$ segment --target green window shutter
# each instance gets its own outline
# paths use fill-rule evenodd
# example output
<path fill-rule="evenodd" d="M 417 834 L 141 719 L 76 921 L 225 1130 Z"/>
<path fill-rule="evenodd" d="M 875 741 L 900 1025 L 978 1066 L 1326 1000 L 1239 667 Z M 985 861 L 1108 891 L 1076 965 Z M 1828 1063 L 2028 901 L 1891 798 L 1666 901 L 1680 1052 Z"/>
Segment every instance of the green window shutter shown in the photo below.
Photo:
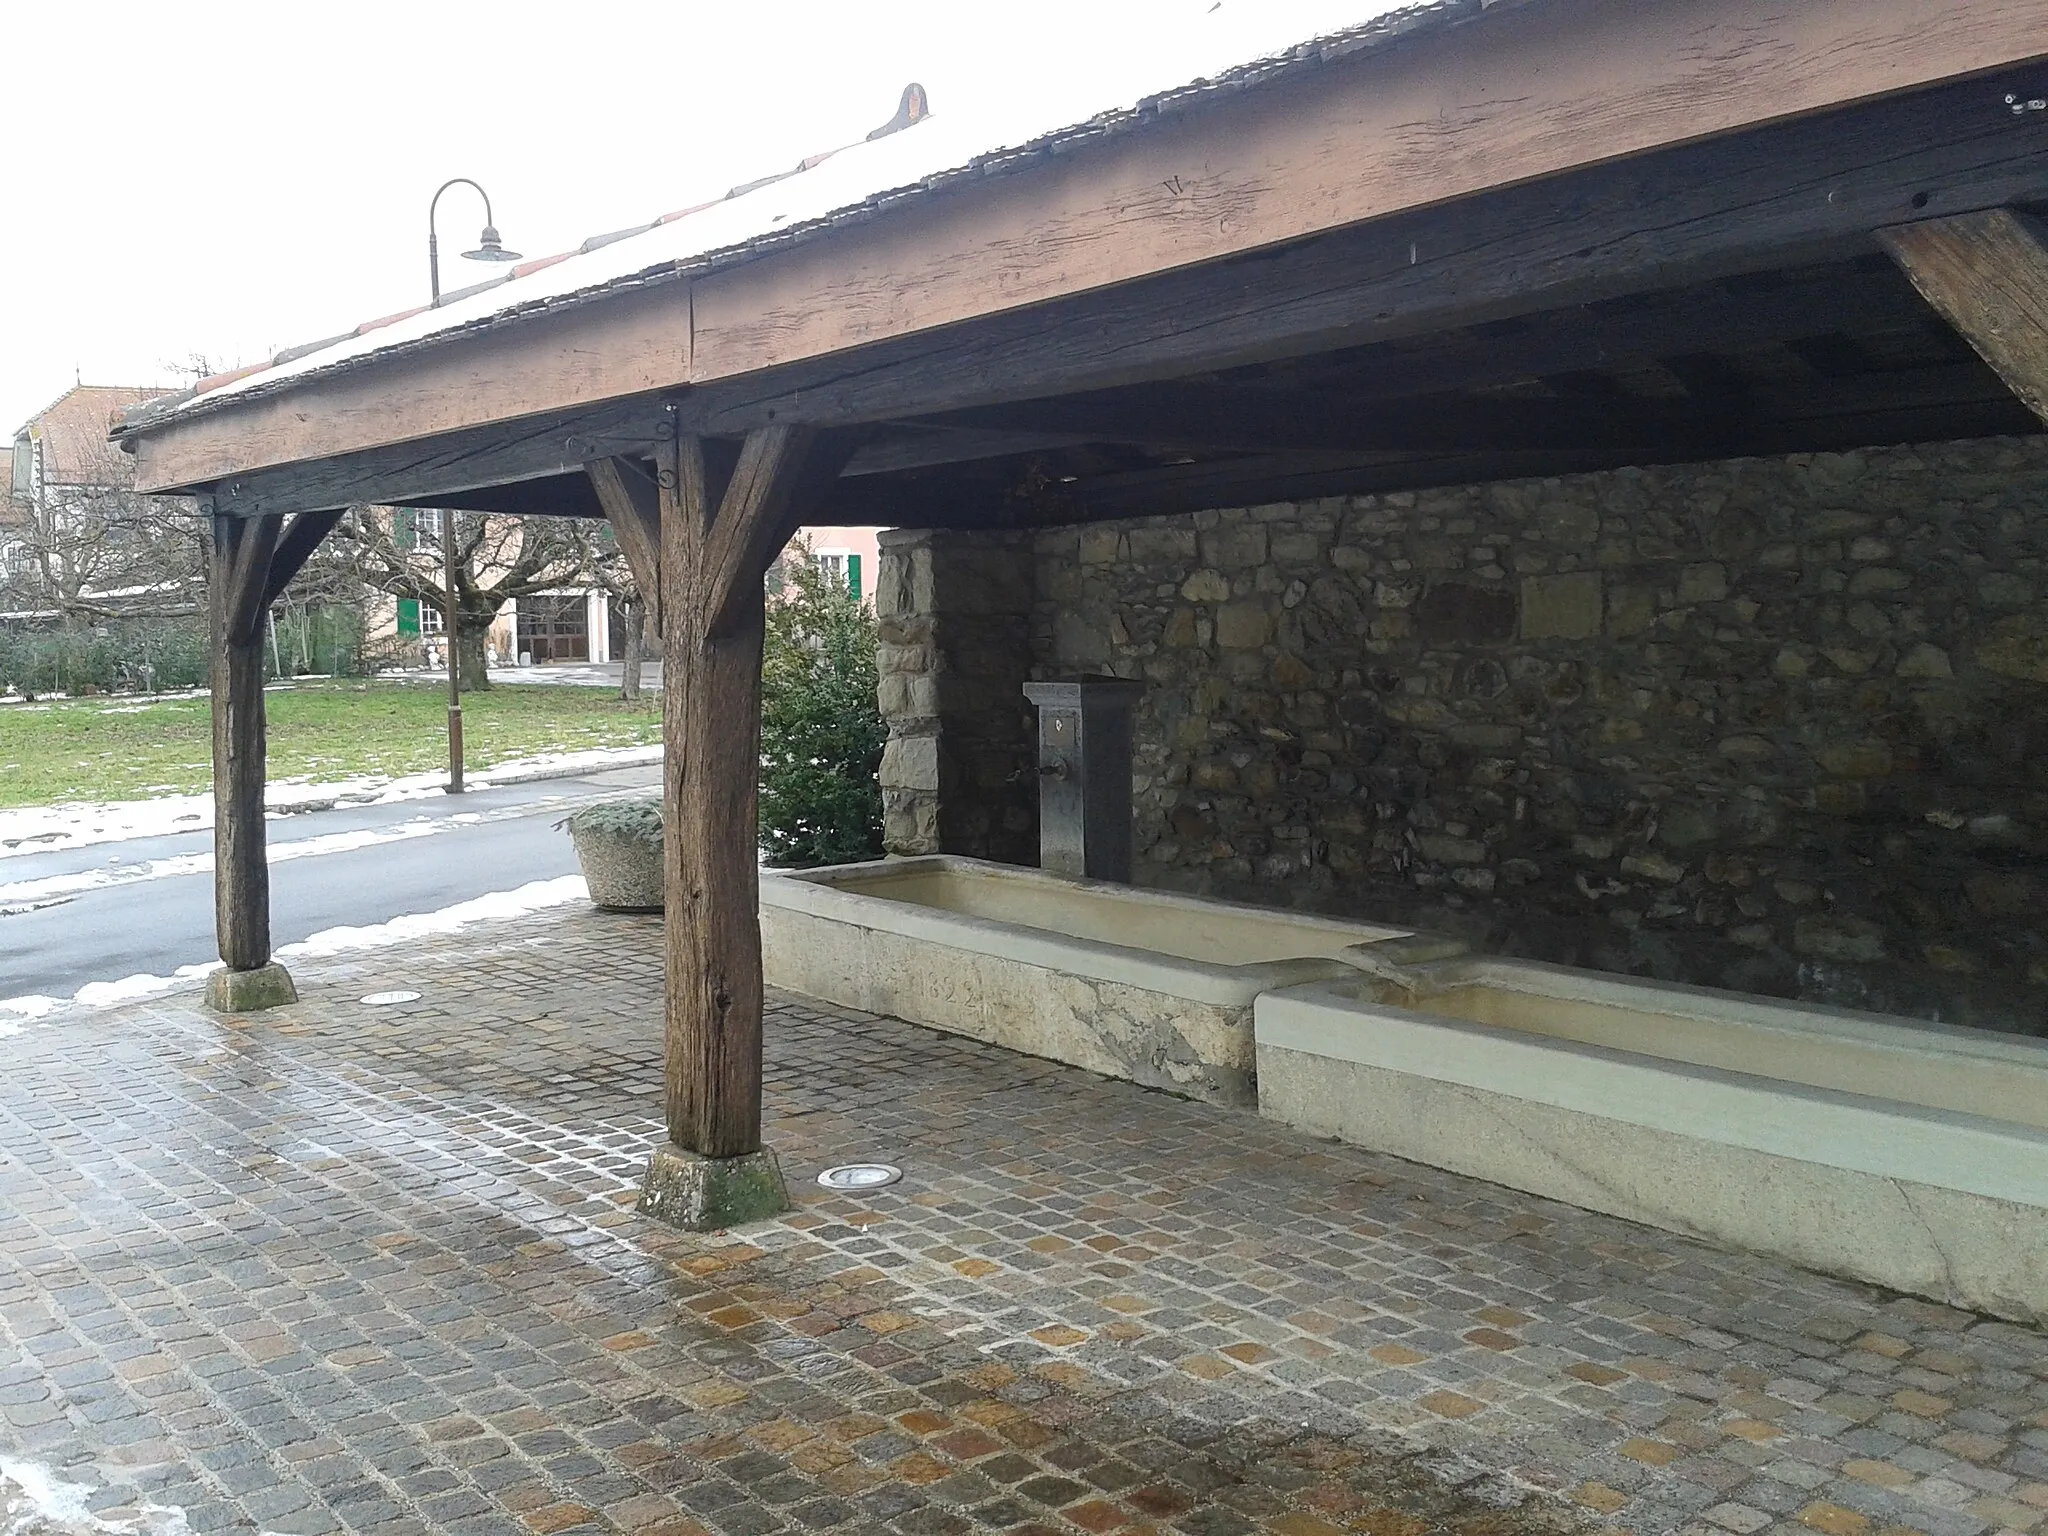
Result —
<path fill-rule="evenodd" d="M 857 600 L 862 597 L 862 579 L 861 556 L 857 554 L 847 554 L 846 559 L 847 581 L 850 594 Z"/>
<path fill-rule="evenodd" d="M 397 607 L 397 633 L 402 636 L 420 634 L 420 602 L 416 599 L 399 599 Z"/>
<path fill-rule="evenodd" d="M 417 546 L 417 512 L 410 508 L 399 508 L 393 510 L 393 540 L 400 550 L 411 550 Z"/>

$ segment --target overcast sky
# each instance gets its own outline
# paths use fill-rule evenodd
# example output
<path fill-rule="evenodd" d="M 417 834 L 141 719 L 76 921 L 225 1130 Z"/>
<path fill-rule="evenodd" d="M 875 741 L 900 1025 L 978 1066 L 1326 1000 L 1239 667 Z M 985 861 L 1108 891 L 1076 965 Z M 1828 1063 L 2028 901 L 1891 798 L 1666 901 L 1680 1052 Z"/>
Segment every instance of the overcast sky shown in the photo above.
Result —
<path fill-rule="evenodd" d="M 1006 138 L 1021 120 L 1048 129 L 1393 8 L 1392 0 L 1044 0 L 1025 6 L 977 0 L 553 0 L 354 0 L 340 7 L 202 0 L 23 6 L 1 39 L 0 136 L 11 172 L 0 252 L 0 432 L 8 433 L 74 382 L 174 385 L 192 360 L 232 367 L 425 299 L 425 215 L 434 187 L 458 174 L 484 184 L 507 247 L 537 256 L 698 201 L 861 137 L 893 115 L 904 83 L 923 82 L 936 114 L 985 114 Z M 483 218 L 472 193 L 454 188 L 441 203 L 444 288 L 456 288 L 492 270 L 453 258 L 473 244 Z"/>

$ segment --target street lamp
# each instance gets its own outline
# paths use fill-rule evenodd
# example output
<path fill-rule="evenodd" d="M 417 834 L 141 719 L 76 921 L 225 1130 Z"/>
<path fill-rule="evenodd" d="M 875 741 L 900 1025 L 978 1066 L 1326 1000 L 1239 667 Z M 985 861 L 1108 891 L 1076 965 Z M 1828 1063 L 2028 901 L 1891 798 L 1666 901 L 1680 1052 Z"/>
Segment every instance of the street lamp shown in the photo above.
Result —
<path fill-rule="evenodd" d="M 479 184 L 469 178 L 460 177 L 451 179 L 438 188 L 430 204 L 429 225 L 430 292 L 432 307 L 438 307 L 440 300 L 437 233 L 435 220 L 440 197 L 451 187 L 458 184 L 468 185 L 477 191 L 485 205 L 486 221 L 480 236 L 478 249 L 462 253 L 465 259 L 489 262 L 510 262 L 522 259 L 520 253 L 506 249 L 494 224 L 489 198 Z"/>
<path fill-rule="evenodd" d="M 459 682 L 457 569 L 454 510 L 445 508 L 440 512 L 445 595 L 444 642 L 447 653 L 449 700 L 448 709 L 449 771 L 448 794 L 464 793 L 463 732 Z M 484 201 L 486 218 L 477 249 L 462 253 L 465 259 L 490 262 L 507 262 L 521 260 L 520 253 L 506 249 L 495 226 L 488 195 L 475 181 L 460 176 L 443 183 L 431 199 L 429 214 L 429 251 L 431 307 L 439 307 L 440 291 L 436 217 L 440 198 L 452 185 L 470 185 Z"/>

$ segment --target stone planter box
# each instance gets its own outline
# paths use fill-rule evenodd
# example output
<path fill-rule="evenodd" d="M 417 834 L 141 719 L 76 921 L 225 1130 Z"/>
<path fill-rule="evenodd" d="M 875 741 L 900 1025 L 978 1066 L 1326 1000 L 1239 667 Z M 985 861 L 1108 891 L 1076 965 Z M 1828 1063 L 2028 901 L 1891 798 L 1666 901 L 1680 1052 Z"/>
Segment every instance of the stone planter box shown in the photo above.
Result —
<path fill-rule="evenodd" d="M 660 911 L 664 905 L 663 848 L 642 836 L 604 828 L 578 827 L 571 823 L 568 827 L 593 904 L 603 910 L 634 912 Z"/>
<path fill-rule="evenodd" d="M 2003 1317 L 2048 1322 L 2048 1046 L 1990 1033 L 1520 962 L 1466 959 L 1274 991 L 1255 1005 L 1261 1113 L 1300 1128 L 1541 1195 Z"/>
<path fill-rule="evenodd" d="M 1402 937 L 1407 931 L 1341 922 L 1082 880 L 964 858 L 935 856 L 763 875 L 761 912 L 765 976 L 771 985 L 863 1010 L 885 1014 L 1211 1102 L 1247 1106 L 1255 1101 L 1252 1001 L 1265 990 L 1354 972 L 1338 955 L 1352 946 Z"/>

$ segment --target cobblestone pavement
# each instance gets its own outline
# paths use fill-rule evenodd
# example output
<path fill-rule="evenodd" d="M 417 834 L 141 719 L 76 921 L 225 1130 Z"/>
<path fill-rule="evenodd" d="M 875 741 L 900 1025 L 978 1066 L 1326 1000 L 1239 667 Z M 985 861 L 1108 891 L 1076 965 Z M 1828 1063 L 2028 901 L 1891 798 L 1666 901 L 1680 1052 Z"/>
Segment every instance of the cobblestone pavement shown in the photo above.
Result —
<path fill-rule="evenodd" d="M 0 1531 L 572 1532 L 969 1531 L 1410 1536 L 1564 1530 L 1589 1521 L 1641 1532 L 2032 1532 L 2048 1521 L 2048 1337 L 1803 1273 L 895 1022 L 779 999 L 768 1029 L 770 1127 L 800 1206 L 786 1220 L 718 1237 L 679 1235 L 632 1214 L 633 1187 L 659 1119 L 657 928 L 653 920 L 558 914 L 304 968 L 299 1007 L 223 1022 L 181 996 L 102 1013 L 61 1012 L 0 1042 Z M 855 1199 L 817 1189 L 819 1167 L 852 1158 L 900 1162 L 903 1184 Z M 355 999 L 391 987 L 418 988 L 419 1001 L 372 1008 Z"/>

